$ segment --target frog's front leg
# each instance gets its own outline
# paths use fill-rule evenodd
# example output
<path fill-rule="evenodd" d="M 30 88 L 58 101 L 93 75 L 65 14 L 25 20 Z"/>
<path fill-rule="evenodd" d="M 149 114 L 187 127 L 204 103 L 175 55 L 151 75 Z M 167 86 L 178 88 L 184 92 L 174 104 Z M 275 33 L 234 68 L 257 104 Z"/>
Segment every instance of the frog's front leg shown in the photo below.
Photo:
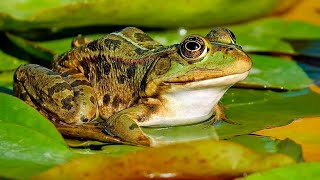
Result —
<path fill-rule="evenodd" d="M 148 146 L 152 145 L 152 140 L 147 136 L 146 136 L 138 125 L 138 121 L 139 122 L 147 121 L 152 113 L 156 110 L 159 105 L 160 101 L 153 99 L 149 98 L 144 100 L 140 100 L 140 103 L 134 106 L 124 110 L 110 117 L 105 123 L 105 130 L 110 134 L 112 134 L 127 142 L 129 142 L 133 144 L 137 144 L 141 145 Z"/>

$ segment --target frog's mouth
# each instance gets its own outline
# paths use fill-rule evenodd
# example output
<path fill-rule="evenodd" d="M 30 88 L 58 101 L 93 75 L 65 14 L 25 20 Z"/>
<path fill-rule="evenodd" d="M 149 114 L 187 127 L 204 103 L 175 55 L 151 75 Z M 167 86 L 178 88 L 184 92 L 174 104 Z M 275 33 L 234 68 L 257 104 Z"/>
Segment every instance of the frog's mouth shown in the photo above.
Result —
<path fill-rule="evenodd" d="M 174 81 L 163 81 L 160 85 L 167 86 L 165 85 L 174 86 L 175 89 L 169 89 L 176 91 L 180 88 L 186 89 L 214 87 L 227 86 L 231 86 L 236 83 L 246 78 L 249 73 L 249 71 L 247 71 L 242 73 L 236 74 L 234 74 L 226 76 L 211 78 L 208 77 L 194 80 L 190 81 L 182 81 L 178 82 Z"/>
<path fill-rule="evenodd" d="M 247 77 L 249 71 L 239 74 L 235 74 L 218 78 L 185 83 L 168 83 L 166 88 L 163 89 L 159 96 L 163 104 L 163 108 L 161 112 L 155 114 L 147 121 L 138 123 L 139 126 L 171 126 L 191 124 L 201 122 L 207 120 L 213 115 L 213 108 L 219 101 L 228 88 L 237 82 L 242 80 Z"/>

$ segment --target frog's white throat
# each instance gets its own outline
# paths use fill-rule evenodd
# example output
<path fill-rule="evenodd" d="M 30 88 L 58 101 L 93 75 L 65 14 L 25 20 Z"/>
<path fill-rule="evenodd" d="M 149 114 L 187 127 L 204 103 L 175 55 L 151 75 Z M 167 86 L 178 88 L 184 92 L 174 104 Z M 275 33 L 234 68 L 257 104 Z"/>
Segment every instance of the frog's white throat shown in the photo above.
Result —
<path fill-rule="evenodd" d="M 140 122 L 137 124 L 140 126 L 170 126 L 190 124 L 205 121 L 213 115 L 213 109 L 223 95 L 227 90 L 230 87 L 237 82 L 242 80 L 248 75 L 248 71 L 244 73 L 231 75 L 213 79 L 199 81 L 195 82 L 191 82 L 183 85 L 172 85 L 170 89 L 166 94 L 160 95 L 164 105 L 158 113 L 152 115 L 148 121 Z"/>

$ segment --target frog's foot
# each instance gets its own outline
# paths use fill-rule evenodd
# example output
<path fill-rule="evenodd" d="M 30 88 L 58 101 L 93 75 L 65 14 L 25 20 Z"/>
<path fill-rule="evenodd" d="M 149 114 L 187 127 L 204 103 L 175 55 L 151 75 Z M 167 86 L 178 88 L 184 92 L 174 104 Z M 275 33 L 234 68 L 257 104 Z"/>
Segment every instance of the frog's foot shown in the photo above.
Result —
<path fill-rule="evenodd" d="M 67 137 L 78 138 L 88 140 L 94 140 L 102 142 L 111 143 L 115 143 L 120 144 L 125 143 L 122 141 L 118 138 L 105 133 L 103 127 L 104 126 L 100 126 L 96 123 L 90 123 L 79 125 L 73 125 L 62 123 L 60 123 L 55 125 L 59 132 L 65 136 Z"/>
<path fill-rule="evenodd" d="M 84 44 L 86 44 L 94 40 L 85 37 L 80 34 L 76 37 L 75 37 L 71 43 L 71 47 L 78 47 Z"/>
<path fill-rule="evenodd" d="M 236 125 L 240 125 L 240 123 L 235 122 L 228 119 L 224 111 L 224 109 L 223 105 L 219 103 L 220 104 L 217 104 L 214 108 L 215 116 L 213 118 L 213 123 L 217 122 L 218 121 L 223 121 L 227 123 Z"/>
<path fill-rule="evenodd" d="M 145 117 L 146 108 L 144 108 L 142 104 L 138 106 L 129 108 L 122 111 L 110 117 L 107 121 L 103 122 L 105 132 L 107 133 L 118 137 L 124 141 L 137 145 L 150 146 L 152 143 L 150 138 L 146 136 L 136 122 L 140 119 L 144 117 Z"/>

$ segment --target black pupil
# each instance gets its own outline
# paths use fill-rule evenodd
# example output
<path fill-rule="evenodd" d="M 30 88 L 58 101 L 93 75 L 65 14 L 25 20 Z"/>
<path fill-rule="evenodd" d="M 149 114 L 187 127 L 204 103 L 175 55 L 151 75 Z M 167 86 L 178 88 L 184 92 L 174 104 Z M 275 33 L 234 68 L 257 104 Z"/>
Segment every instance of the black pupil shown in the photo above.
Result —
<path fill-rule="evenodd" d="M 190 41 L 192 42 L 188 42 L 186 45 L 186 48 L 190 50 L 196 50 L 200 48 L 200 44 L 199 44 L 196 42 Z"/>

